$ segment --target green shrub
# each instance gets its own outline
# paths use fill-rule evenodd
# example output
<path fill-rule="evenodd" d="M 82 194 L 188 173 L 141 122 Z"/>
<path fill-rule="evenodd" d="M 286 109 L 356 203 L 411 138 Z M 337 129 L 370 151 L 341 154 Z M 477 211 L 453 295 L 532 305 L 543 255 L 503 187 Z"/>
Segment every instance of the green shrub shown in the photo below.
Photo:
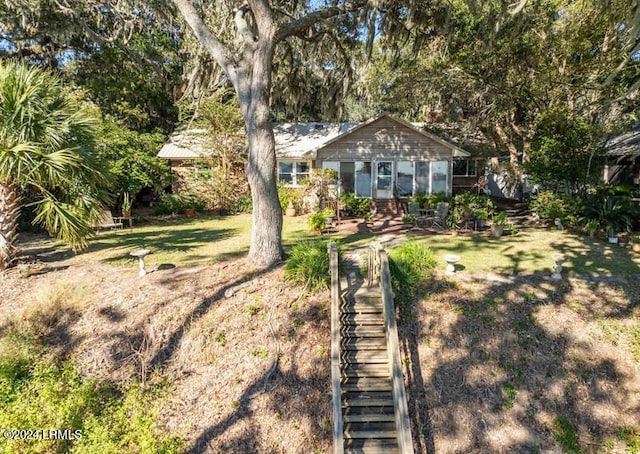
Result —
<path fill-rule="evenodd" d="M 178 194 L 164 194 L 155 208 L 154 211 L 156 215 L 173 214 L 181 212 L 184 208 L 182 200 Z"/>
<path fill-rule="evenodd" d="M 565 224 L 574 226 L 577 225 L 579 217 L 582 211 L 582 201 L 577 197 L 564 194 L 557 194 L 551 191 L 542 191 L 533 196 L 530 206 L 531 211 L 537 214 L 541 219 L 548 220 L 554 220 L 558 218 Z"/>
<path fill-rule="evenodd" d="M 308 219 L 308 223 L 311 229 L 317 232 L 321 232 L 326 227 L 327 223 L 327 219 L 325 213 L 321 211 L 322 212 L 317 212 L 310 215 Z"/>
<path fill-rule="evenodd" d="M 287 187 L 285 182 L 278 182 L 278 195 L 280 202 L 281 207 L 283 211 L 287 209 L 290 201 L 298 213 L 303 213 L 303 204 L 304 190 L 300 188 Z"/>
<path fill-rule="evenodd" d="M 73 440 L 5 440 L 0 446 L 1 452 L 154 452 L 180 452 L 183 447 L 180 439 L 162 433 L 156 424 L 161 387 L 151 386 L 144 388 L 134 384 L 125 388 L 103 385 L 94 380 L 80 376 L 70 361 L 60 362 L 53 360 L 24 338 L 13 335 L 5 335 L 0 342 L 0 427 L 17 429 L 38 428 L 69 430 L 74 434 L 78 433 L 82 436 Z"/>
<path fill-rule="evenodd" d="M 327 247 L 328 241 L 321 240 L 303 241 L 294 246 L 286 262 L 284 269 L 284 275 L 286 280 L 295 284 L 304 285 L 308 285 L 311 291 L 317 291 L 323 289 L 328 288 L 330 283 L 329 257 Z"/>
<path fill-rule="evenodd" d="M 343 193 L 340 198 L 341 202 L 345 205 L 345 209 L 349 212 L 351 216 L 358 217 L 364 217 L 371 211 L 370 200 L 366 198 L 362 197 L 357 197 L 352 193 Z"/>
<path fill-rule="evenodd" d="M 481 195 L 470 192 L 466 192 L 456 195 L 453 199 L 453 209 L 450 211 L 451 215 L 455 222 L 459 222 L 464 218 L 463 213 L 467 212 L 472 215 L 482 214 L 486 214 L 487 217 L 495 212 L 495 205 L 491 198 L 485 195 Z"/>
<path fill-rule="evenodd" d="M 429 280 L 437 264 L 433 253 L 429 248 L 422 244 L 414 241 L 408 241 L 393 249 L 389 253 L 389 264 L 393 289 L 398 301 L 407 303 L 411 301 L 415 294 L 414 291 Z"/>

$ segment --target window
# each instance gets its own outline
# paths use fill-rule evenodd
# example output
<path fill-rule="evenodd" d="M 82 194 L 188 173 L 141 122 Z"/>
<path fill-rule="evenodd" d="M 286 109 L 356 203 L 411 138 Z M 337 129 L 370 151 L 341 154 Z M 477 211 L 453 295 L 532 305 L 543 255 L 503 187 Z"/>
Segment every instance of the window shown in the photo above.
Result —
<path fill-rule="evenodd" d="M 477 161 L 473 159 L 454 158 L 453 163 L 453 176 L 476 176 L 476 167 Z"/>
<path fill-rule="evenodd" d="M 448 185 L 447 186 L 448 172 L 448 161 L 432 161 L 431 164 L 432 181 L 431 184 L 431 194 L 440 193 L 447 193 Z"/>
<path fill-rule="evenodd" d="M 397 164 L 397 188 L 398 196 L 403 197 L 407 197 L 413 195 L 413 183 L 414 171 L 413 162 L 407 161 L 398 161 Z"/>
<path fill-rule="evenodd" d="M 346 161 L 342 162 L 334 161 L 324 161 L 321 166 L 325 169 L 332 169 L 339 172 L 340 193 L 353 193 L 359 197 L 371 197 L 372 185 L 372 162 L 362 162 Z"/>
<path fill-rule="evenodd" d="M 415 162 L 415 174 L 416 181 L 415 194 L 430 194 L 430 167 L 429 162 Z"/>
<path fill-rule="evenodd" d="M 371 197 L 372 193 L 372 169 L 371 162 L 355 162 L 356 176 L 356 188 L 355 195 L 359 197 Z"/>
<path fill-rule="evenodd" d="M 292 185 L 297 185 L 301 184 L 302 180 L 309 177 L 309 162 L 290 162 L 282 161 L 278 163 L 278 179 Z"/>

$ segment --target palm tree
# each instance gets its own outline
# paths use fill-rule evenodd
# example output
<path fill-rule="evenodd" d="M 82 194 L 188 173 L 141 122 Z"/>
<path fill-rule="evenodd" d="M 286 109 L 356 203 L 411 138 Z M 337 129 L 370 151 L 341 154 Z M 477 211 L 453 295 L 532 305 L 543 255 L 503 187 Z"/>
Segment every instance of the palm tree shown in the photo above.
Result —
<path fill-rule="evenodd" d="M 36 215 L 33 223 L 38 224 L 76 250 L 87 246 L 87 237 L 93 232 L 90 226 L 91 219 L 97 216 L 105 199 L 100 188 L 105 187 L 106 174 L 95 159 L 91 149 L 93 134 L 94 116 L 66 91 L 57 77 L 45 70 L 10 61 L 0 63 L 0 271 L 9 268 L 15 257 L 18 221 L 22 206 L 20 194 L 27 190 L 36 197 L 29 201 Z"/>

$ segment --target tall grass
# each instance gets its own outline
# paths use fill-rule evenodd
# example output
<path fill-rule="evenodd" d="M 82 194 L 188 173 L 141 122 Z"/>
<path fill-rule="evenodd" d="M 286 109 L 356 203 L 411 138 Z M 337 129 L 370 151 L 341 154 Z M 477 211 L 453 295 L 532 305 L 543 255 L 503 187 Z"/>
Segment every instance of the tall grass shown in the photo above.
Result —
<path fill-rule="evenodd" d="M 393 290 L 396 296 L 396 300 L 405 303 L 411 302 L 416 295 L 416 290 L 429 281 L 436 266 L 437 262 L 432 251 L 422 244 L 414 241 L 408 241 L 393 249 L 389 253 L 389 264 Z"/>
<path fill-rule="evenodd" d="M 328 288 L 330 283 L 329 258 L 327 248 L 328 241 L 322 240 L 302 241 L 293 247 L 290 255 L 285 264 L 285 279 L 295 284 L 308 286 L 311 291 L 317 291 Z"/>

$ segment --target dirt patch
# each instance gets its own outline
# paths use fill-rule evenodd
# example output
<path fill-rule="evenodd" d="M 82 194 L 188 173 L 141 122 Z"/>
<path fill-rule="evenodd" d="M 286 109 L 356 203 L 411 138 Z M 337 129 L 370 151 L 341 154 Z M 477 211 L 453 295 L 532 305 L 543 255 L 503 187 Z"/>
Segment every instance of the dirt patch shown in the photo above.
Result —
<path fill-rule="evenodd" d="M 72 359 L 83 375 L 117 383 L 163 379 L 169 383 L 160 426 L 171 432 L 185 437 L 190 449 L 200 452 L 326 452 L 331 449 L 329 343 L 328 292 L 312 295 L 296 301 L 302 289 L 289 286 L 283 281 L 281 268 L 259 270 L 243 259 L 210 266 L 155 269 L 143 278 L 138 278 L 135 260 L 121 267 L 88 262 L 81 256 L 55 261 L 56 267 L 33 258 L 28 266 L 16 267 L 0 278 L 0 330 L 35 326 L 42 341 L 59 356 Z"/>
<path fill-rule="evenodd" d="M 638 283 L 592 282 L 575 279 L 558 283 L 539 276 L 500 280 L 446 280 L 441 275 L 418 303 L 400 310 L 403 351 L 407 358 L 407 376 L 414 436 L 419 452 L 457 453 L 476 452 L 512 453 L 517 452 L 563 452 L 561 426 L 573 430 L 582 452 L 624 452 L 629 447 L 618 437 L 622 429 L 640 431 L 640 359 L 636 343 L 640 341 L 640 308 Z"/>

